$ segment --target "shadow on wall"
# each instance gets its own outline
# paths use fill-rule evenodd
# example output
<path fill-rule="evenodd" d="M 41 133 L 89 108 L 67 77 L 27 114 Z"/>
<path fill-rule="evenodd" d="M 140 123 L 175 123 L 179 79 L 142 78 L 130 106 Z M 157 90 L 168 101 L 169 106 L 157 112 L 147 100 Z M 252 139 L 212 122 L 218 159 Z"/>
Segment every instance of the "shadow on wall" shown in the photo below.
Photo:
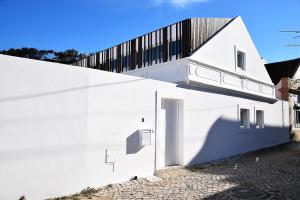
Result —
<path fill-rule="evenodd" d="M 139 144 L 139 132 L 138 130 L 136 131 L 132 134 L 126 138 L 126 154 L 134 154 L 140 151 L 142 148 Z"/>
<path fill-rule="evenodd" d="M 291 140 L 289 138 L 288 127 L 276 127 L 265 125 L 264 128 L 256 128 L 255 124 L 251 124 L 249 128 L 240 128 L 239 122 L 225 119 L 223 118 L 218 118 L 215 122 L 210 129 L 208 133 L 204 143 L 201 149 L 194 157 L 189 163 L 188 165 L 192 165 L 206 162 L 223 158 L 255 150 L 280 144 L 289 142 Z M 191 141 L 195 141 L 194 139 Z"/>
<path fill-rule="evenodd" d="M 211 200 L 214 199 L 232 199 L 234 190 L 244 193 L 249 188 L 256 188 L 263 192 L 270 190 L 268 183 L 276 177 L 286 175 L 278 169 L 273 167 L 280 167 L 281 165 L 274 165 L 274 162 L 278 162 L 271 155 L 278 153 L 282 153 L 286 146 L 278 146 L 276 145 L 287 143 L 290 141 L 289 136 L 288 127 L 279 127 L 265 126 L 264 128 L 258 129 L 252 123 L 248 129 L 241 129 L 238 122 L 222 118 L 218 118 L 210 129 L 203 145 L 201 149 L 188 164 L 194 166 L 185 168 L 191 171 L 208 174 L 209 176 L 222 175 L 222 179 L 219 180 L 220 184 L 221 185 L 226 183 L 228 187 L 222 191 L 213 194 L 203 199 Z M 227 162 L 219 159 L 243 153 L 253 151 L 241 157 L 235 157 Z M 211 161 L 212 165 L 194 165 L 196 164 L 208 162 Z M 296 158 L 291 156 L 286 158 L 292 160 Z M 270 149 L 266 149 L 263 148 L 274 146 Z M 280 191 L 275 187 L 271 189 Z M 286 184 L 277 181 L 278 184 Z M 274 197 L 281 195 L 276 193 Z M 265 150 L 255 151 L 254 150 L 264 149 Z M 251 190 L 249 194 L 253 195 Z M 259 198 L 250 198 L 253 199 L 261 199 Z M 278 198 L 282 200 L 286 198 Z M 258 176 L 260 174 L 263 176 Z"/>
<path fill-rule="evenodd" d="M 219 94 L 223 94 L 223 95 L 235 97 L 247 99 L 257 101 L 257 99 L 260 99 L 260 101 L 268 103 L 270 103 L 269 100 L 268 100 L 265 98 L 257 96 L 256 97 L 252 97 L 245 94 L 237 94 L 236 92 L 229 90 L 222 90 L 212 86 L 203 87 L 199 87 L 199 85 L 184 84 L 180 84 L 176 86 L 176 87 L 185 89 L 199 91 L 208 93 Z"/>

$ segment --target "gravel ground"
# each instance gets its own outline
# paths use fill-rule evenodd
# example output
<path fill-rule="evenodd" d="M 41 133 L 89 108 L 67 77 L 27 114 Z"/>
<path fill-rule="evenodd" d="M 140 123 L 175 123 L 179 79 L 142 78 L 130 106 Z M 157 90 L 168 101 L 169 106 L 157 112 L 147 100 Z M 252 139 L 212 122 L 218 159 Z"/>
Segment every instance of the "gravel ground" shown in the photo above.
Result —
<path fill-rule="evenodd" d="M 123 183 L 109 185 L 96 189 L 92 188 L 88 188 L 77 194 L 71 196 L 56 198 L 57 199 L 90 199 L 99 200 L 122 199 L 162 199 L 166 200 L 183 199 L 219 199 L 278 199 L 282 200 L 287 199 L 300 199 L 300 143 L 290 143 L 292 144 L 283 145 L 249 153 L 219 161 L 212 163 L 203 164 L 190 167 L 173 167 L 163 170 L 157 171 L 155 180 L 141 178 Z"/>

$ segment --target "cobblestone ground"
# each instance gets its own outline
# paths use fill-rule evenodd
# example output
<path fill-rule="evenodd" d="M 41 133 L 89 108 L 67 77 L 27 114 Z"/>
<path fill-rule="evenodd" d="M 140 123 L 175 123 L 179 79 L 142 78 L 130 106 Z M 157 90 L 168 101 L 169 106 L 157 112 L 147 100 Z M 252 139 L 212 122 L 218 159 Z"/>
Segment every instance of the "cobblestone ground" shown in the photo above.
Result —
<path fill-rule="evenodd" d="M 121 184 L 116 184 L 110 185 L 96 189 L 90 188 L 85 189 L 81 193 L 67 197 L 62 197 L 59 199 L 92 199 L 97 200 L 120 199 L 202 199 L 248 199 L 244 196 L 239 193 L 250 195 L 249 199 L 300 199 L 300 144 L 294 143 L 277 147 L 249 153 L 243 155 L 212 163 L 183 168 L 172 168 L 160 171 L 155 175 L 162 180 L 152 181 L 143 178 L 126 182 Z M 249 192 L 249 188 L 253 190 Z"/>

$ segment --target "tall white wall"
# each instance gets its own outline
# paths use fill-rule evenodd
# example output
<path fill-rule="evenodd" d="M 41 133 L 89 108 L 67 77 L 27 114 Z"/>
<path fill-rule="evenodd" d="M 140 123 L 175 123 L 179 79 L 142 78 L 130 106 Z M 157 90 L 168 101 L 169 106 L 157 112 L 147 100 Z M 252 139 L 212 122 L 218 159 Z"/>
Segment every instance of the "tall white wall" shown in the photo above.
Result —
<path fill-rule="evenodd" d="M 146 78 L 164 81 L 173 83 L 186 82 L 187 82 L 188 76 L 188 69 L 187 67 L 189 63 L 188 57 L 162 63 L 151 66 L 140 68 L 133 70 L 125 72 L 122 73 L 124 74 L 131 75 Z"/>
<path fill-rule="evenodd" d="M 126 154 L 126 139 L 136 131 L 141 125 L 141 118 L 145 118 L 145 125 L 154 128 L 154 90 L 150 81 L 139 78 L 83 68 L 0 55 L 0 145 L 0 184 L 2 188 L 0 194 L 0 199 L 15 199 L 23 194 L 30 199 L 39 199 L 77 192 L 88 186 L 97 186 L 109 183 L 128 180 L 134 175 L 151 175 L 154 170 L 154 146 L 146 147 L 134 154 Z M 115 149 L 117 153 L 117 160 L 114 174 L 112 165 L 105 164 L 105 149 Z"/>
<path fill-rule="evenodd" d="M 196 88 L 190 89 L 183 89 L 174 84 L 136 77 L 90 69 L 0 55 L 0 184 L 1 188 L 0 199 L 15 199 L 24 194 L 29 199 L 39 199 L 75 193 L 88 186 L 95 187 L 115 182 L 124 181 L 135 175 L 140 176 L 152 175 L 155 169 L 155 137 L 153 132 L 151 145 L 143 148 L 135 148 L 136 132 L 138 128 L 147 128 L 156 130 L 157 138 L 161 135 L 159 120 L 156 120 L 156 105 L 158 118 L 160 112 L 161 98 L 168 98 L 181 99 L 183 104 L 182 159 L 182 164 L 188 165 L 211 160 L 289 141 L 287 128 L 288 122 L 287 103 L 278 102 L 274 104 L 270 104 L 253 100 L 213 93 Z M 247 130 L 239 128 L 238 113 L 238 106 L 245 106 L 251 109 L 251 120 L 253 124 L 255 107 L 263 108 L 265 112 L 265 129 L 258 130 L 253 126 Z M 105 149 L 116 150 L 116 161 L 113 173 L 113 166 L 105 163 Z M 141 123 L 143 117 L 145 122 Z M 158 144 L 164 141 L 157 141 Z"/>
<path fill-rule="evenodd" d="M 200 162 L 204 162 L 245 152 L 280 143 L 289 141 L 288 128 L 288 103 L 279 101 L 275 104 L 271 104 L 248 99 L 216 94 L 207 92 L 202 92 L 199 96 L 198 91 L 191 90 L 186 92 L 185 96 L 190 97 L 185 99 L 184 106 L 184 141 L 188 148 L 184 148 L 184 164 L 195 164 Z M 240 128 L 239 116 L 240 108 L 245 108 L 250 110 L 250 128 L 246 129 Z M 256 128 L 255 121 L 255 110 L 264 110 L 264 128 L 260 129 Z"/>

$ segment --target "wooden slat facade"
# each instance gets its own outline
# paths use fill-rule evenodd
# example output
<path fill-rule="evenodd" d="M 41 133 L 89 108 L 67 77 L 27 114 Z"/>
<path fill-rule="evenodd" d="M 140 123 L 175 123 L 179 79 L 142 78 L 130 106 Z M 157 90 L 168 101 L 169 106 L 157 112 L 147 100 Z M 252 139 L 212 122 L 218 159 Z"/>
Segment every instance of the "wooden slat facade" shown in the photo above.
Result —
<path fill-rule="evenodd" d="M 120 73 L 126 71 L 153 65 L 163 62 L 167 62 L 171 60 L 183 58 L 189 56 L 196 50 L 230 22 L 233 19 L 223 18 L 193 18 L 191 19 L 187 19 L 182 21 L 157 30 L 139 37 L 102 51 L 96 53 L 74 63 L 77 66 L 93 68 L 108 71 Z"/>

